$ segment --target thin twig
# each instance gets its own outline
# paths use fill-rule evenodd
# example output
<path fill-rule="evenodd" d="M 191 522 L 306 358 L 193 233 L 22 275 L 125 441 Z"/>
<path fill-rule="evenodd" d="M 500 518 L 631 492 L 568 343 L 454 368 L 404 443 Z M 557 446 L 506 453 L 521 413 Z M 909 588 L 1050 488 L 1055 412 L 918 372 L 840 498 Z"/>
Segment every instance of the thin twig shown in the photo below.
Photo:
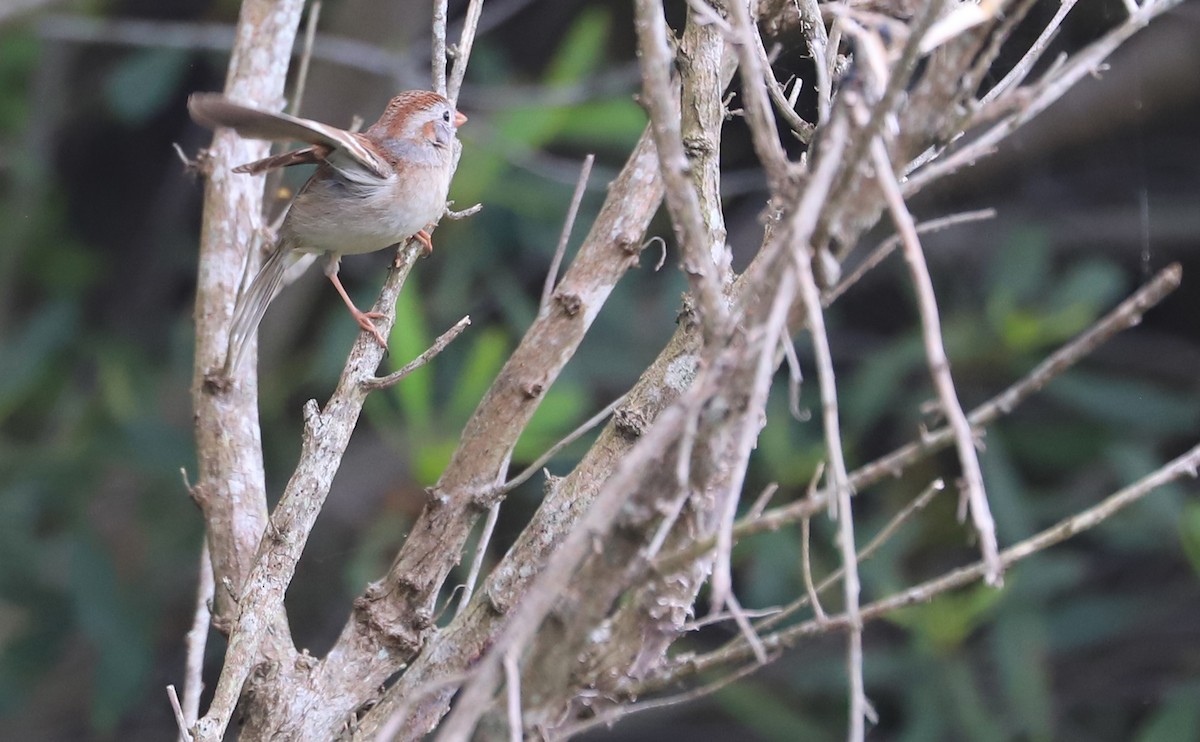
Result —
<path fill-rule="evenodd" d="M 829 39 L 817 0 L 797 0 L 796 5 L 800 20 L 802 34 L 806 42 L 816 70 L 816 87 L 818 102 L 818 122 L 823 123 L 829 119 L 831 95 L 831 77 L 829 57 Z"/>
<path fill-rule="evenodd" d="M 510 651 L 505 654 L 503 661 L 506 691 L 507 711 L 510 734 L 510 742 L 523 742 L 523 725 L 520 687 L 520 676 L 517 652 Z"/>
<path fill-rule="evenodd" d="M 496 637 L 486 654 L 476 662 L 472 676 L 459 693 L 458 701 L 438 731 L 435 742 L 466 742 L 486 708 L 499 679 L 501 661 L 505 653 L 521 651 L 535 634 L 581 561 L 592 550 L 594 535 L 605 533 L 611 528 L 635 483 L 663 447 L 679 433 L 686 415 L 695 414 L 701 390 L 698 383 L 692 387 L 691 394 L 665 410 L 629 453 L 624 456 L 593 501 L 587 512 L 566 537 L 555 554 L 535 578 L 505 627 Z"/>
<path fill-rule="evenodd" d="M 872 251 L 861 263 L 835 286 L 827 291 L 822 298 L 823 306 L 829 306 L 867 273 L 876 267 L 901 245 L 902 237 L 898 234 L 893 234 Z M 916 224 L 916 233 L 921 234 L 938 231 L 955 225 L 995 218 L 996 212 L 991 208 L 953 214 Z"/>
<path fill-rule="evenodd" d="M 812 270 L 812 255 L 809 249 L 797 251 L 795 263 L 800 285 L 800 293 L 805 309 L 812 339 L 822 406 L 822 418 L 828 453 L 830 482 L 833 494 L 829 501 L 831 514 L 836 514 L 839 526 L 838 542 L 845 572 L 843 591 L 846 611 L 851 620 L 847 653 L 847 671 L 850 681 L 849 723 L 848 740 L 859 742 L 864 739 L 868 707 L 863 676 L 862 631 L 859 609 L 860 590 L 851 501 L 851 493 L 841 441 L 836 384 L 828 337 L 825 326 L 819 291 Z"/>
<path fill-rule="evenodd" d="M 815 125 L 802 119 L 794 108 L 795 103 L 793 99 L 800 90 L 798 80 L 792 98 L 788 96 L 774 74 L 769 57 L 756 26 L 752 26 L 751 36 L 756 40 L 756 53 L 763 72 L 763 80 L 770 98 L 779 113 L 800 141 L 807 144 L 811 142 L 816 130 Z"/>
<path fill-rule="evenodd" d="M 990 566 L 987 576 L 987 583 L 997 587 L 1002 584 L 1002 571 L 995 528 L 985 490 L 972 427 L 960 403 L 951 375 L 942 337 L 936 297 L 912 216 L 906 205 L 883 140 L 878 138 L 872 144 L 876 178 L 902 241 L 902 245 L 917 298 L 925 349 L 930 372 L 948 425 L 953 432 L 963 474 L 963 496 L 969 504 L 973 523 L 979 538 L 984 560 Z"/>
<path fill-rule="evenodd" d="M 724 601 L 730 612 L 744 640 L 752 648 L 756 661 L 760 664 L 766 664 L 769 660 L 767 652 L 746 613 L 742 608 L 734 593 L 730 592 Z"/>
<path fill-rule="evenodd" d="M 371 377 L 362 381 L 361 385 L 364 390 L 373 391 L 385 389 L 394 385 L 416 370 L 425 365 L 439 354 L 471 324 L 470 316 L 463 316 L 456 324 L 439 336 L 429 348 L 416 358 L 398 370 L 383 377 Z"/>
<path fill-rule="evenodd" d="M 610 416 L 627 398 L 627 394 L 617 398 L 551 447 L 514 478 L 506 482 L 496 491 L 495 496 L 500 497 L 505 495 L 528 480 L 560 452 Z"/>
<path fill-rule="evenodd" d="M 1054 16 L 1049 20 L 1025 54 L 1003 78 L 980 99 L 979 106 L 986 106 L 1017 87 L 1025 80 L 1058 33 L 1064 19 L 1076 4 L 1076 0 L 1060 0 L 1060 5 Z"/>
<path fill-rule="evenodd" d="M 478 203 L 466 209 L 456 211 L 452 209 L 453 201 L 449 201 L 443 215 L 446 218 L 453 220 L 461 220 L 480 212 L 483 207 L 483 203 Z"/>
<path fill-rule="evenodd" d="M 811 570 L 810 543 L 810 530 L 811 517 L 806 517 L 801 520 L 801 553 L 802 573 L 806 594 L 814 610 L 815 616 L 820 620 L 825 620 L 826 615 L 820 601 L 815 587 Z"/>
<path fill-rule="evenodd" d="M 294 91 L 289 111 L 293 115 L 299 115 L 306 86 L 309 69 L 312 57 L 316 31 L 322 6 L 322 0 L 313 0 L 307 16 L 303 49 L 299 60 Z"/>
<path fill-rule="evenodd" d="M 434 0 L 432 15 L 432 42 L 431 57 L 433 90 L 443 95 L 447 93 L 446 67 L 447 63 L 447 22 L 448 0 Z"/>
<path fill-rule="evenodd" d="M 467 9 L 462 31 L 459 41 L 453 50 L 454 62 L 452 66 L 447 86 L 447 98 L 456 104 L 465 77 L 467 65 L 477 30 L 482 9 L 483 0 L 471 0 Z"/>
<path fill-rule="evenodd" d="M 1183 272 L 1178 263 L 1167 267 L 1137 291 L 1079 336 L 1057 350 L 1022 378 L 985 403 L 974 409 L 968 416 L 972 426 L 985 427 L 1005 415 L 1118 333 L 1140 323 L 1144 313 L 1159 303 L 1179 286 Z M 889 477 L 899 477 L 908 466 L 953 443 L 953 432 L 947 427 L 923 435 L 921 439 L 907 444 L 884 456 L 857 469 L 850 474 L 850 484 L 857 491 Z M 735 537 L 740 538 L 777 529 L 806 517 L 828 506 L 829 492 L 821 492 L 810 500 L 803 500 L 769 510 L 756 519 L 742 519 L 735 526 Z M 709 538 L 665 557 L 655 567 L 666 574 L 688 563 L 715 546 L 715 539 Z"/>
<path fill-rule="evenodd" d="M 1073 56 L 1067 64 L 1050 74 L 1045 74 L 1035 83 L 1019 90 L 1028 90 L 1030 94 L 1028 103 L 943 159 L 938 160 L 915 172 L 904 184 L 904 193 L 909 195 L 959 169 L 973 164 L 979 159 L 995 151 L 997 144 L 1060 98 L 1084 76 L 1093 72 L 1124 41 L 1158 15 L 1178 5 L 1181 0 L 1151 0 L 1142 6 L 1124 22 Z"/>
<path fill-rule="evenodd" d="M 945 487 L 943 480 L 937 479 L 888 521 L 882 529 L 858 552 L 857 560 L 860 565 L 869 560 L 901 527 L 924 509 Z M 807 605 L 812 605 L 816 619 L 821 619 L 826 617 L 817 597 L 835 584 L 841 579 L 844 568 L 838 567 L 812 588 L 806 582 L 806 595 L 797 599 L 757 624 L 756 629 L 763 631 L 778 624 Z M 806 517 L 801 520 L 802 528 L 806 529 L 811 518 Z M 806 575 L 807 579 L 811 581 L 811 575 Z"/>
<path fill-rule="evenodd" d="M 764 408 L 774 370 L 778 338 L 784 330 L 796 291 L 796 276 L 794 271 L 785 271 L 779 280 L 778 287 L 756 348 L 757 360 L 745 410 L 756 418 Z M 747 469 L 743 466 L 734 466 L 717 506 L 719 516 L 715 560 L 711 580 L 710 598 L 713 611 L 721 611 L 727 600 L 733 599 L 732 572 L 733 527 L 736 519 L 736 512 Z M 747 462 L 761 430 L 757 420 L 743 419 L 737 433 L 734 461 Z"/>
<path fill-rule="evenodd" d="M 212 602 L 214 597 L 215 582 L 208 543 L 205 538 L 201 551 L 196 598 L 196 606 L 191 627 L 186 636 L 186 645 L 187 649 L 183 690 L 182 712 L 188 728 L 198 720 L 201 694 L 203 690 L 203 668 L 206 642 L 211 621 Z"/>
<path fill-rule="evenodd" d="M 804 419 L 804 414 L 800 406 L 800 395 L 803 378 L 802 370 L 796 350 L 791 338 L 785 331 L 780 341 L 783 349 L 788 369 L 788 395 L 789 411 L 793 418 L 799 421 Z"/>
<path fill-rule="evenodd" d="M 501 502 L 497 501 L 490 506 L 476 546 L 469 572 L 464 584 L 463 589 L 455 615 L 459 616 L 466 610 L 478 581 L 489 543 L 494 531 L 498 518 Z"/>
<path fill-rule="evenodd" d="M 1054 525 L 1002 551 L 999 556 L 1002 566 L 1006 567 L 1097 526 L 1160 487 L 1185 477 L 1196 478 L 1200 467 L 1200 443 L 1192 449 L 1134 483 L 1109 496 L 1093 507 L 1065 518 Z M 878 618 L 910 605 L 928 602 L 941 594 L 984 578 L 991 566 L 981 560 L 862 607 L 861 616 L 864 621 Z M 677 684 L 683 678 L 750 659 L 754 652 L 749 646 L 739 642 L 675 665 L 629 689 L 630 694 L 638 695 Z M 810 620 L 762 637 L 769 651 L 776 651 L 793 645 L 803 638 L 849 628 L 852 624 L 849 615 L 842 613 L 822 621 Z"/>
<path fill-rule="evenodd" d="M 166 690 L 175 719 L 177 726 L 179 742 L 192 742 L 193 738 L 190 731 L 175 688 L 174 684 L 167 684 Z"/>
<path fill-rule="evenodd" d="M 663 518 L 659 523 L 652 538 L 643 551 L 645 561 L 649 562 L 656 557 L 681 513 L 691 494 L 690 480 L 691 476 L 691 463 L 699 422 L 699 415 L 691 415 L 685 421 L 675 455 L 676 464 L 675 468 L 677 493 L 672 501 L 666 506 Z"/>
<path fill-rule="evenodd" d="M 745 112 L 755 150 L 766 171 L 773 192 L 778 192 L 787 181 L 788 161 L 777 131 L 767 88 L 773 83 L 778 86 L 769 65 L 763 66 L 767 55 L 757 28 L 752 22 L 744 0 L 731 0 L 725 3 L 734 32 L 738 35 L 735 46 L 740 61 L 740 72 L 743 83 L 742 94 L 745 101 Z M 815 127 L 801 120 L 792 109 L 789 122 L 803 141 L 806 134 L 810 140 Z M 783 108 L 787 108 L 786 96 L 779 92 Z"/>
<path fill-rule="evenodd" d="M 654 142 L 657 148 L 667 204 L 683 255 L 684 270 L 697 303 L 706 342 L 710 343 L 726 324 L 728 311 L 722 292 L 717 269 L 711 258 L 709 236 L 702 216 L 699 198 L 689 176 L 690 166 L 682 140 L 677 88 L 670 78 L 674 62 L 664 11 L 660 3 L 653 0 L 635 0 L 635 23 L 644 90 L 641 100 L 649 115 Z"/>
<path fill-rule="evenodd" d="M 620 719 L 631 714 L 679 705 L 708 696 L 755 672 L 761 667 L 761 663 L 752 663 L 706 684 L 672 696 L 619 705 L 606 709 L 592 718 L 569 725 L 558 731 L 564 740 L 600 726 L 610 726 Z"/>
<path fill-rule="evenodd" d="M 544 282 L 539 311 L 547 311 L 557 282 L 558 274 L 590 174 L 595 159 L 593 154 L 588 154 L 584 160 L 556 248 Z"/>
<path fill-rule="evenodd" d="M 748 516 L 752 517 L 762 513 L 773 497 L 779 490 L 779 485 L 775 481 L 766 486 L 747 512 Z"/>

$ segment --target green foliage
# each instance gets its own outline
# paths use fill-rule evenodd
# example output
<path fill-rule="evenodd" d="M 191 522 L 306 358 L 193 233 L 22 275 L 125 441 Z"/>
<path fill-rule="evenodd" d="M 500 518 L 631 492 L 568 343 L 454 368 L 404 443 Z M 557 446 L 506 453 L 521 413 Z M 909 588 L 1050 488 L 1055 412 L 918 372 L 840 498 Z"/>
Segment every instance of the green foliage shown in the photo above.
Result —
<path fill-rule="evenodd" d="M 867 692 L 880 710 L 882 724 L 904 740 L 952 739 L 1039 740 L 1094 737 L 1076 718 L 1066 718 L 1058 666 L 1073 652 L 1095 652 L 1132 639 L 1154 601 L 1111 588 L 1089 569 L 1089 555 L 1104 553 L 1131 560 L 1170 551 L 1176 538 L 1195 572 L 1200 574 L 1200 514 L 1186 484 L 1157 492 L 1089 535 L 1011 568 L 1002 591 L 977 584 L 892 613 L 886 621 L 902 630 L 905 642 L 882 640 L 889 632 L 867 627 Z M 1002 546 L 1021 539 L 1153 470 L 1200 429 L 1200 397 L 1196 390 L 1133 378 L 1120 364 L 1088 359 L 988 430 L 981 459 Z M 1001 391 L 1123 299 L 1129 288 L 1115 265 L 1097 258 L 1057 265 L 1043 232 L 1028 229 L 1011 235 L 986 269 L 987 291 L 957 295 L 955 277 L 933 269 L 952 372 L 962 400 L 969 407 Z M 851 466 L 874 458 L 918 434 L 918 425 L 939 424 L 918 410 L 933 395 L 913 307 L 907 306 L 908 330 L 877 341 L 837 371 L 845 445 Z M 953 521 L 954 488 L 896 535 L 880 555 L 862 565 L 864 600 L 874 600 L 978 557 L 968 526 Z M 776 502 L 801 496 L 824 446 L 795 432 L 817 426 L 791 422 L 782 399 L 775 399 L 758 445 L 749 493 L 768 480 L 782 483 Z M 795 597 L 799 580 L 798 535 L 794 529 L 743 540 L 735 551 L 745 606 L 775 605 Z M 935 475 L 954 481 L 953 454 L 913 468 L 901 481 L 885 481 L 857 494 L 856 517 L 859 546 Z M 1198 722 L 1193 709 L 1171 699 L 1141 724 L 1146 739 L 1191 739 Z M 817 579 L 839 564 L 833 532 L 821 519 L 813 520 L 813 563 Z M 802 388 L 802 406 L 819 411 L 811 361 L 802 358 L 807 377 Z M 831 339 L 836 353 L 842 341 L 840 306 L 831 311 Z M 841 719 L 834 719 L 819 738 L 837 736 Z M 824 597 L 834 611 L 841 601 L 836 592 Z M 888 718 L 887 708 L 902 709 L 902 718 Z M 1113 717 L 1113 724 L 1129 724 L 1129 717 Z M 805 645 L 806 662 L 811 661 L 813 646 Z"/>
<path fill-rule="evenodd" d="M 990 619 L 992 611 L 1003 596 L 1003 591 L 983 586 L 977 586 L 957 592 L 941 595 L 926 603 L 909 606 L 893 612 L 887 616 L 887 620 L 908 629 L 924 645 L 941 654 L 951 653 L 960 648 L 973 631 Z"/>
<path fill-rule="evenodd" d="M 122 123 L 134 126 L 142 124 L 163 110 L 165 106 L 173 97 L 191 61 L 191 54 L 184 50 L 165 48 L 149 48 L 135 51 L 119 63 L 108 77 L 105 91 L 110 111 Z"/>

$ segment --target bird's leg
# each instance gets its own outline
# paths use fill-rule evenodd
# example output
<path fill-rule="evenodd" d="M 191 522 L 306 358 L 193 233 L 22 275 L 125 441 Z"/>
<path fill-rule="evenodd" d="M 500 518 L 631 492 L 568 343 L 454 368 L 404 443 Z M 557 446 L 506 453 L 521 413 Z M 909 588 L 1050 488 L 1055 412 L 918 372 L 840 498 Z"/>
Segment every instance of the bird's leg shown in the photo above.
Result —
<path fill-rule="evenodd" d="M 426 230 L 422 229 L 417 232 L 414 236 L 417 240 L 421 242 L 423 246 L 423 253 L 426 258 L 433 253 L 433 247 L 430 234 Z"/>
<path fill-rule="evenodd" d="M 371 320 L 387 318 L 385 314 L 380 312 L 363 312 L 356 307 L 341 283 L 338 274 L 340 260 L 331 256 L 327 261 L 324 272 L 336 289 L 352 315 L 361 329 L 371 334 L 383 349 L 387 349 L 387 342 L 381 332 Z"/>

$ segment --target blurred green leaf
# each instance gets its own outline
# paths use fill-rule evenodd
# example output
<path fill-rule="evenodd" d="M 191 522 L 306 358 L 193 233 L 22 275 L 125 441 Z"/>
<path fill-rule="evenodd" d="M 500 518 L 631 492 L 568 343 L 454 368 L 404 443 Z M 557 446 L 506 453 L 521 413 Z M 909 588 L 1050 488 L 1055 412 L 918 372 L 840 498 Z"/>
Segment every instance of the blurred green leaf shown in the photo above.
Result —
<path fill-rule="evenodd" d="M 1043 229 L 1029 227 L 1015 230 L 995 256 L 990 265 L 989 285 L 986 293 L 988 316 L 995 321 L 1005 316 L 1017 305 L 1035 300 L 1039 296 L 1045 293 L 1045 288 L 1051 277 L 1050 252 L 1049 238 Z"/>
<path fill-rule="evenodd" d="M 43 386 L 47 383 L 48 367 L 54 355 L 72 342 L 78 332 L 79 312 L 75 303 L 60 301 L 45 304 L 32 317 L 19 336 L 0 352 L 0 422 L 8 417 L 16 406 L 23 402 L 34 386 Z"/>
<path fill-rule="evenodd" d="M 1200 503 L 1195 500 L 1191 500 L 1184 504 L 1179 523 L 1180 540 L 1184 552 L 1193 570 L 1200 576 Z"/>
<path fill-rule="evenodd" d="M 411 453 L 413 470 L 413 479 L 422 486 L 431 486 L 436 482 L 449 462 L 457 446 L 457 439 L 447 437 L 421 440 L 419 445 L 414 446 Z"/>
<path fill-rule="evenodd" d="M 726 686 L 713 696 L 725 711 L 763 739 L 784 742 L 809 739 L 827 739 L 827 732 L 792 705 L 782 701 L 773 690 L 752 679 Z"/>
<path fill-rule="evenodd" d="M 474 334 L 468 357 L 460 369 L 447 410 L 452 419 L 465 421 L 474 410 L 493 381 L 509 354 L 509 338 L 500 328 L 485 328 Z"/>
<path fill-rule="evenodd" d="M 119 63 L 109 75 L 105 89 L 110 110 L 118 120 L 132 126 L 140 125 L 161 111 L 173 98 L 191 61 L 190 51 L 163 47 L 142 49 L 132 52 Z"/>
<path fill-rule="evenodd" d="M 0 130 L 11 130 L 25 125 L 29 120 L 29 104 L 28 89 L 35 76 L 34 71 L 41 59 L 42 47 L 35 26 L 24 28 L 7 28 L 3 42 L 0 46 Z"/>
<path fill-rule="evenodd" d="M 927 603 L 909 606 L 896 611 L 888 616 L 889 620 L 914 632 L 935 649 L 943 653 L 951 652 L 959 648 L 970 634 L 984 622 L 1007 590 L 978 585 L 965 590 L 939 595 Z"/>
<path fill-rule="evenodd" d="M 1163 704 L 1153 711 L 1142 724 L 1133 738 L 1134 742 L 1175 742 L 1200 739 L 1200 689 L 1200 685 L 1193 682 L 1179 686 Z"/>
<path fill-rule="evenodd" d="M 992 713 L 966 659 L 960 655 L 944 655 L 939 665 L 941 672 L 937 674 L 935 683 L 939 685 L 950 702 L 949 706 L 958 721 L 958 729 L 955 738 L 969 738 L 975 742 L 1005 742 L 1008 738 L 1000 719 Z"/>
<path fill-rule="evenodd" d="M 1178 393 L 1143 381 L 1106 377 L 1084 371 L 1076 371 L 1061 377 L 1048 386 L 1045 393 L 1059 401 L 1094 419 L 1123 429 L 1127 432 L 1187 434 L 1200 427 L 1200 402 L 1192 395 Z"/>
<path fill-rule="evenodd" d="M 401 368 L 424 352 L 432 341 L 417 282 L 410 279 L 400 293 L 396 303 L 396 320 L 389 337 L 388 371 L 392 372 Z M 413 372 L 389 390 L 410 426 L 418 430 L 426 430 L 430 427 L 433 407 L 433 370 L 429 364 Z"/>
<path fill-rule="evenodd" d="M 111 731 L 123 715 L 137 703 L 153 664 L 149 632 L 142 615 L 137 612 L 132 595 L 118 584 L 109 556 L 85 538 L 77 541 L 72 567 L 72 591 L 75 614 L 79 625 L 86 633 L 98 658 L 92 703 L 93 724 L 101 732 Z"/>
<path fill-rule="evenodd" d="M 535 459 L 585 420 L 587 416 L 586 408 L 587 400 L 585 393 L 578 385 L 561 380 L 548 390 L 518 441 L 513 454 L 514 461 L 526 461 Z"/>
<path fill-rule="evenodd" d="M 999 612 L 992 637 L 993 658 L 1003 680 L 1006 699 L 1011 712 L 1006 716 L 1013 721 L 1022 738 L 1036 742 L 1053 739 L 1054 694 L 1050 675 L 1049 648 L 1043 619 L 1034 611 L 1019 609 Z"/>

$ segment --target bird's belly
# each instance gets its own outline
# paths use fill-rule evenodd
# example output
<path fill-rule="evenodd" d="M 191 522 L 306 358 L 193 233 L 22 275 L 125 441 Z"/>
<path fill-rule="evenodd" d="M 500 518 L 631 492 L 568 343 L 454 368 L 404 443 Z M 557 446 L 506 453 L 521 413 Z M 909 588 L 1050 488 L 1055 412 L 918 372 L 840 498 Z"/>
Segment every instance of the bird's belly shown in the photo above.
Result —
<path fill-rule="evenodd" d="M 392 181 L 368 188 L 358 188 L 342 183 L 334 183 L 324 188 L 308 189 L 296 198 L 282 227 L 285 237 L 300 250 L 319 253 L 358 254 L 380 250 L 408 239 L 440 217 L 445 207 L 448 182 L 425 182 L 425 188 L 397 188 Z"/>

